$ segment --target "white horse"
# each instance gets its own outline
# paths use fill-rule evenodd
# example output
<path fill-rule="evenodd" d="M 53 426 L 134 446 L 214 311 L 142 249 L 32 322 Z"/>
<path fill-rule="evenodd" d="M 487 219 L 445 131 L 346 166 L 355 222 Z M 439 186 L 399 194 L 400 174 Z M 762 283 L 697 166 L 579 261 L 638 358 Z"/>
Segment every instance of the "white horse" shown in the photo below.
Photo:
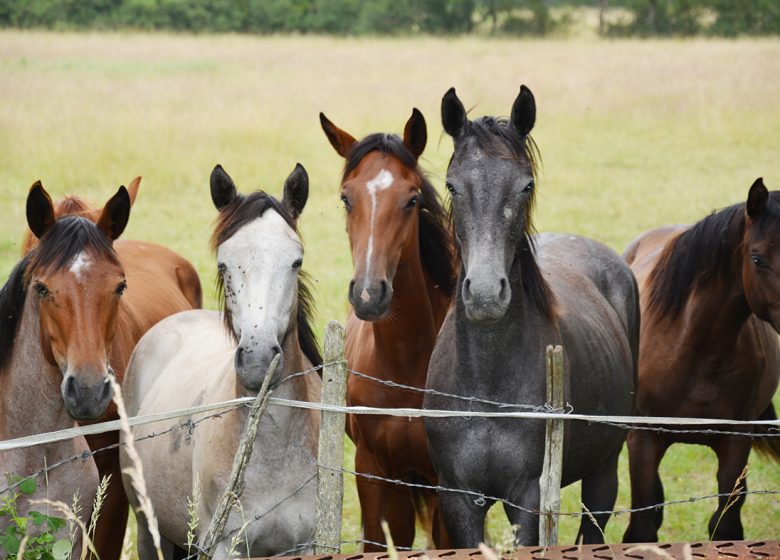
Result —
<path fill-rule="evenodd" d="M 290 374 L 307 370 L 322 362 L 309 322 L 310 296 L 301 269 L 303 248 L 295 226 L 308 198 L 308 175 L 299 164 L 285 182 L 282 203 L 261 191 L 244 196 L 237 193 L 235 185 L 220 165 L 211 174 L 211 197 L 220 214 L 212 240 L 216 255 L 224 314 L 202 310 L 183 312 L 161 321 L 138 342 L 123 382 L 128 415 L 141 415 L 256 395 L 272 359 L 281 352 L 281 378 L 273 395 L 284 398 L 319 402 L 321 381 L 315 373 L 287 378 Z M 238 543 L 237 554 L 249 556 L 266 556 L 292 550 L 305 552 L 313 539 L 319 412 L 269 405 L 260 425 L 252 456 L 245 473 L 245 488 L 229 518 L 214 558 L 226 558 L 232 543 Z M 233 460 L 249 411 L 246 407 L 197 423 L 204 415 L 134 428 L 135 439 L 173 428 L 172 432 L 137 443 L 148 490 L 159 523 L 165 557 L 170 559 L 176 547 L 186 547 L 188 526 L 188 494 L 197 480 L 203 492 L 198 507 L 197 540 L 202 540 L 230 475 Z M 141 560 L 157 558 L 143 513 L 138 513 L 138 552 Z M 126 474 L 123 481 L 132 505 L 137 512 L 139 500 Z M 134 467 L 123 449 L 121 458 L 123 470 Z"/>

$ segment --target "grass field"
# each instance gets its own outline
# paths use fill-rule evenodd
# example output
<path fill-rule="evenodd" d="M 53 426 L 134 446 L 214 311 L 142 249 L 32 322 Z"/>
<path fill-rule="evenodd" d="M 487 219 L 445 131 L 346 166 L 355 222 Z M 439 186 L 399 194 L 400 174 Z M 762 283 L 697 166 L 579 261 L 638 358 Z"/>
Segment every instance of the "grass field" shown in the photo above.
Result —
<path fill-rule="evenodd" d="M 213 307 L 214 260 L 207 247 L 215 213 L 209 195 L 208 174 L 220 162 L 244 191 L 263 187 L 276 195 L 297 160 L 304 164 L 311 177 L 311 197 L 300 222 L 306 246 L 305 268 L 315 277 L 319 331 L 328 319 L 345 319 L 351 266 L 338 191 L 341 162 L 322 134 L 317 117 L 320 111 L 357 137 L 379 130 L 400 132 L 414 106 L 428 118 L 429 145 L 421 161 L 441 189 L 452 144 L 441 132 L 438 102 L 453 84 L 472 114 L 507 114 L 521 82 L 536 94 L 539 116 L 534 134 L 544 159 L 535 224 L 540 231 L 568 231 L 599 238 L 620 252 L 637 233 L 660 224 L 695 221 L 711 210 L 742 200 L 755 177 L 764 176 L 767 186 L 780 189 L 780 40 L 708 41 L 522 41 L 471 39 L 353 39 L 0 32 L 0 274 L 4 280 L 18 257 L 27 189 L 38 178 L 54 196 L 77 192 L 101 203 L 139 173 L 145 178 L 125 236 L 165 243 L 195 262 L 208 291 L 207 306 Z M 669 500 L 716 493 L 714 454 L 702 447 L 674 446 L 661 467 Z M 709 501 L 668 508 L 661 538 L 672 541 L 707 538 L 706 525 L 715 503 Z M 743 509 L 747 538 L 780 538 L 780 499 L 775 496 L 752 496 Z M 780 490 L 780 466 L 752 455 L 750 488 Z M 359 514 L 353 481 L 347 483 L 344 539 L 359 537 Z M 621 457 L 619 508 L 629 507 L 627 459 Z M 606 538 L 619 542 L 628 519 L 623 516 L 611 520 Z M 491 534 L 500 539 L 506 528 L 502 512 L 491 512 Z M 563 510 L 579 510 L 578 489 L 565 489 Z M 571 542 L 576 532 L 575 522 L 563 521 L 562 542 Z"/>

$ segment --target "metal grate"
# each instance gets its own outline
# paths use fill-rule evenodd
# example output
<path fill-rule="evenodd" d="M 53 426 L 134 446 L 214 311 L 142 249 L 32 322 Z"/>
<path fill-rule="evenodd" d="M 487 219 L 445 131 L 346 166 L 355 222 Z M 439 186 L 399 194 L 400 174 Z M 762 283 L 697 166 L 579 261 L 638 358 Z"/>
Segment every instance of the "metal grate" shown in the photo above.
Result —
<path fill-rule="evenodd" d="M 580 546 L 532 547 L 519 548 L 510 554 L 504 554 L 501 558 L 509 560 L 658 560 L 671 558 L 675 560 L 701 560 L 756 559 L 764 560 L 775 559 L 780 560 L 780 541 L 718 541 L 714 542 L 631 544 L 589 545 Z M 423 552 L 398 552 L 398 560 L 429 558 L 447 560 L 487 560 L 479 549 L 459 549 L 457 550 L 434 550 Z M 386 553 L 356 553 L 350 555 L 285 556 L 280 560 L 387 560 L 391 557 Z"/>

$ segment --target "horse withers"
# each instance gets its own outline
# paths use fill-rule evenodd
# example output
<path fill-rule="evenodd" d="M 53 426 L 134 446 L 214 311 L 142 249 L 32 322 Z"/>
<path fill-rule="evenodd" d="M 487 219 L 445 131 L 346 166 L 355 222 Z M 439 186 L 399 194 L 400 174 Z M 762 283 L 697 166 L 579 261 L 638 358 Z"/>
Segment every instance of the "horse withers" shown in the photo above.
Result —
<path fill-rule="evenodd" d="M 34 183 L 27 198 L 27 221 L 32 237 L 28 236 L 28 251 L 14 269 L 0 296 L 0 389 L 4 397 L 0 405 L 0 435 L 5 439 L 72 427 L 76 418 L 81 422 L 110 419 L 116 414 L 111 402 L 110 377 L 121 380 L 133 346 L 142 333 L 165 315 L 200 304 L 200 284 L 196 273 L 186 260 L 156 244 L 116 240 L 123 232 L 130 216 L 131 196 L 123 186 L 101 209 L 73 196 L 56 206 L 39 182 Z M 56 467 L 38 478 L 38 487 L 43 489 L 48 479 L 48 489 L 38 493 L 70 503 L 75 492 L 79 490 L 83 511 L 89 511 L 100 476 L 113 474 L 95 536 L 95 545 L 102 559 L 119 558 L 128 508 L 121 485 L 116 448 Z M 87 450 L 87 442 L 94 452 L 119 441 L 116 432 L 0 454 L 1 471 L 24 477 Z"/>
<path fill-rule="evenodd" d="M 406 123 L 403 138 L 390 134 L 374 133 L 359 141 L 320 115 L 321 125 L 334 149 L 346 160 L 341 182 L 341 199 L 344 205 L 354 270 L 347 294 L 352 307 L 346 326 L 346 355 L 350 368 L 388 383 L 353 375 L 348 379 L 348 404 L 381 407 L 421 407 L 429 358 L 454 289 L 454 272 L 452 242 L 440 198 L 417 163 L 427 143 L 427 127 L 422 114 L 416 108 Z M 418 419 L 401 419 L 389 416 L 348 416 L 347 432 L 356 444 L 355 466 L 358 472 L 415 483 L 435 484 L 437 478 L 430 461 L 423 423 Z M 414 542 L 416 513 L 439 549 L 450 545 L 439 512 L 435 492 L 386 483 L 358 476 L 356 480 L 360 504 L 366 551 L 384 551 L 385 536 L 379 522 L 386 518 L 395 545 L 410 547 Z"/>
<path fill-rule="evenodd" d="M 624 254 L 639 282 L 642 311 L 637 412 L 646 415 L 752 420 L 777 418 L 771 401 L 780 380 L 780 350 L 777 337 L 780 327 L 780 192 L 768 192 L 761 179 L 756 180 L 750 189 L 746 202 L 717 211 L 692 226 L 668 226 L 645 232 L 631 243 Z M 754 445 L 768 452 L 776 460 L 780 460 L 780 444 L 777 438 L 755 439 L 740 435 L 688 433 L 677 425 L 678 434 L 633 429 L 627 438 L 632 489 L 632 509 L 664 502 L 664 489 L 657 469 L 668 447 L 676 442 L 702 444 L 711 447 L 718 457 L 717 484 L 722 497 L 709 522 L 708 533 L 713 540 L 741 540 L 745 536 L 739 514 L 746 495 L 739 495 L 727 506 Z M 663 518 L 663 508 L 655 508 L 648 511 L 633 513 L 623 539 L 627 542 L 657 541 Z M 739 490 L 747 490 L 746 480 L 740 481 Z"/>
<path fill-rule="evenodd" d="M 442 120 L 445 131 L 455 140 L 447 175 L 457 247 L 461 262 L 454 305 L 443 326 L 429 364 L 428 389 L 516 405 L 544 405 L 546 398 L 545 347 L 550 344 L 564 345 L 565 399 L 580 414 L 632 414 L 639 331 L 639 305 L 635 279 L 620 256 L 596 241 L 568 234 L 532 235 L 531 215 L 536 191 L 536 150 L 529 134 L 535 122 L 536 108 L 532 92 L 522 86 L 508 120 L 486 117 L 470 121 L 453 87 L 442 99 Z M 475 547 L 484 540 L 484 521 L 491 502 L 457 490 L 464 490 L 504 499 L 520 508 L 504 505 L 519 546 L 538 543 L 540 494 L 539 483 L 543 465 L 545 422 L 480 418 L 476 415 L 469 418 L 427 418 L 425 422 L 433 461 L 443 486 L 454 490 L 440 493 L 440 501 L 449 533 L 458 549 Z M 565 422 L 562 485 L 582 480 L 582 503 L 592 512 L 612 510 L 618 490 L 617 461 L 626 433 L 617 427 L 576 422 Z M 496 410 L 495 406 L 428 393 L 425 398 L 425 409 Z M 594 514 L 598 528 L 584 515 L 579 534 L 586 543 L 600 542 L 609 514 Z"/>
<path fill-rule="evenodd" d="M 303 401 L 320 402 L 320 378 L 314 373 L 293 377 L 323 363 L 310 325 L 311 299 L 302 267 L 303 247 L 295 226 L 308 198 L 308 176 L 300 164 L 286 180 L 282 203 L 262 191 L 241 196 L 223 168 L 217 165 L 211 176 L 211 197 L 220 214 L 211 241 L 217 257 L 217 269 L 223 313 L 201 310 L 179 313 L 159 323 L 142 338 L 133 354 L 124 387 L 128 414 L 135 415 L 166 411 L 257 394 L 271 361 L 280 353 L 282 362 L 274 396 Z M 281 553 L 305 553 L 311 546 L 314 530 L 319 412 L 271 405 L 260 422 L 258 439 L 246 469 L 243 494 L 229 518 L 214 558 L 225 558 L 235 538 L 238 553 L 250 556 L 268 556 Z M 166 559 L 187 543 L 188 521 L 187 493 L 199 485 L 197 540 L 202 540 L 227 483 L 249 411 L 244 407 L 204 421 L 202 415 L 132 429 L 136 439 L 173 428 L 173 432 L 137 444 L 146 477 L 146 487 L 160 525 Z M 157 558 L 144 513 L 128 477 L 124 478 L 125 487 L 138 514 L 138 554 L 142 560 Z M 122 468 L 137 468 L 123 451 Z"/>

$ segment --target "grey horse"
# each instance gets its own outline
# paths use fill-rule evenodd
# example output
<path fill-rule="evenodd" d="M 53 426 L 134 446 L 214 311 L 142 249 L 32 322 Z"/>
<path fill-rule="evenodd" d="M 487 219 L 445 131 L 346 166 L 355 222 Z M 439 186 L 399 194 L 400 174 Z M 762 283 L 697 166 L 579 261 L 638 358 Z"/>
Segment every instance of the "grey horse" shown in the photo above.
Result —
<path fill-rule="evenodd" d="M 597 241 L 569 234 L 532 235 L 531 215 L 534 201 L 537 150 L 529 134 L 535 122 L 536 106 L 532 92 L 523 85 L 513 105 L 509 120 L 486 116 L 471 122 L 453 87 L 442 99 L 442 120 L 445 131 L 455 140 L 447 175 L 460 265 L 454 305 L 443 325 L 430 362 L 427 387 L 442 392 L 516 404 L 542 405 L 546 401 L 545 345 L 564 345 L 565 397 L 577 413 L 625 415 L 634 411 L 639 327 L 639 307 L 636 280 L 621 256 Z M 540 420 L 470 418 L 426 418 L 426 428 L 434 464 L 443 487 L 467 490 L 506 500 L 521 507 L 504 506 L 514 527 L 516 545 L 535 545 L 538 539 L 539 480 L 542 473 L 545 423 Z M 568 421 L 565 425 L 562 485 L 582 480 L 582 502 L 591 512 L 612 510 L 617 495 L 617 462 L 626 432 L 614 426 Z M 446 525 L 456 548 L 474 547 L 484 539 L 484 519 L 492 501 L 457 492 L 441 492 L 440 498 Z M 424 407 L 428 409 L 496 410 L 495 406 L 445 397 L 432 392 L 425 395 Z M 599 527 L 583 515 L 579 534 L 585 543 L 603 542 L 602 533 L 610 515 L 595 514 Z"/>

